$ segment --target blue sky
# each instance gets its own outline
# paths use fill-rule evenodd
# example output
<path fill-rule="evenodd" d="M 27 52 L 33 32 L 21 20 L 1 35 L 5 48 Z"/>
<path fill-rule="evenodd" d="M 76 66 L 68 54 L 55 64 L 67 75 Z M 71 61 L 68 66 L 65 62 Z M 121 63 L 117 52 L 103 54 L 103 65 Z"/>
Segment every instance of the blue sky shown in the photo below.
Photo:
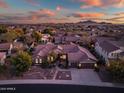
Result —
<path fill-rule="evenodd" d="M 123 23 L 124 19 L 124 0 L 0 0 L 0 22 L 5 22 L 24 23 L 49 23 L 54 22 L 54 23 L 73 22 L 77 22 L 83 20 L 89 20 L 102 21 L 116 23 Z"/>

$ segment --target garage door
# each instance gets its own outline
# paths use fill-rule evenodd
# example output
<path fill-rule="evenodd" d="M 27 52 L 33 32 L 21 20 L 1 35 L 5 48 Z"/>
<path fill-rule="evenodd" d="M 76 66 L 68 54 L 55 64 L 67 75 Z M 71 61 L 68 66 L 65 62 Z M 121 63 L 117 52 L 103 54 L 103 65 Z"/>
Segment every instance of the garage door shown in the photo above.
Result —
<path fill-rule="evenodd" d="M 81 64 L 82 68 L 83 69 L 93 69 L 94 67 L 94 63 L 83 63 Z"/>

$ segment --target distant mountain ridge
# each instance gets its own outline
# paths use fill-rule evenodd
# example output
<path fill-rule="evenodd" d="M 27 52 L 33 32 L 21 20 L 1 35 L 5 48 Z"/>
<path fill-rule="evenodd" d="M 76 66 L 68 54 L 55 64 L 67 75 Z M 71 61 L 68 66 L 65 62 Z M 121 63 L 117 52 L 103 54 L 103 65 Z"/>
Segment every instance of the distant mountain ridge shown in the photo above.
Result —
<path fill-rule="evenodd" d="M 103 22 L 98 22 L 90 20 L 85 20 L 87 21 L 81 21 L 77 23 L 84 24 L 111 24 L 113 23 Z"/>

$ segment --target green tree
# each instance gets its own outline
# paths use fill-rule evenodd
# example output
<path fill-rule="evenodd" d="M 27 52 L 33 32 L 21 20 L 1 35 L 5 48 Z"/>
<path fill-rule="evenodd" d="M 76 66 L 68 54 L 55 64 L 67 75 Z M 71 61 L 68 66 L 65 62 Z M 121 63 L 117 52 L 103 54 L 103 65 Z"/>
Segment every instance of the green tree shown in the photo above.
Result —
<path fill-rule="evenodd" d="M 8 42 L 14 42 L 12 41 L 22 36 L 23 32 L 14 30 L 12 31 L 10 31 L 6 33 L 3 33 L 0 38 L 1 41 Z"/>
<path fill-rule="evenodd" d="M 6 68 L 6 66 L 5 65 L 1 65 L 0 63 L 0 74 L 5 72 Z"/>
<path fill-rule="evenodd" d="M 26 27 L 22 28 L 22 29 L 25 35 L 27 32 L 27 28 Z"/>
<path fill-rule="evenodd" d="M 56 61 L 57 57 L 58 57 L 56 53 L 52 52 L 50 52 L 48 56 L 44 59 L 41 65 L 44 69 L 45 68 L 52 67 L 52 66 Z"/>
<path fill-rule="evenodd" d="M 34 31 L 32 34 L 32 37 L 35 38 L 36 42 L 40 42 L 41 40 L 42 34 L 39 32 Z"/>
<path fill-rule="evenodd" d="M 26 35 L 23 35 L 20 39 L 23 43 L 29 46 L 36 40 L 30 36 Z"/>
<path fill-rule="evenodd" d="M 30 55 L 26 52 L 22 51 L 20 51 L 16 56 L 11 58 L 11 62 L 15 70 L 15 74 L 18 75 L 19 75 L 24 72 L 28 70 L 30 67 L 32 63 L 32 59 Z"/>
<path fill-rule="evenodd" d="M 16 29 L 12 31 L 14 33 L 18 36 L 16 37 L 20 37 L 24 35 L 24 30 L 22 29 Z"/>
<path fill-rule="evenodd" d="M 5 26 L 1 25 L 0 26 L 0 34 L 8 32 L 7 31 L 7 30 Z"/>
<path fill-rule="evenodd" d="M 16 38 L 16 34 L 11 32 L 7 32 L 7 33 L 1 35 L 0 40 L 6 42 L 11 42 Z"/>
<path fill-rule="evenodd" d="M 48 68 L 49 66 L 49 61 L 48 63 L 47 59 L 44 59 L 41 65 L 42 68 Z"/>
<path fill-rule="evenodd" d="M 48 34 L 53 35 L 54 33 L 53 34 L 53 29 L 51 28 L 46 28 L 45 30 L 44 28 L 43 34 Z"/>
<path fill-rule="evenodd" d="M 118 81 L 124 82 L 124 60 L 119 60 L 117 61 L 111 61 L 109 67 L 108 65 L 108 70 L 112 76 L 113 78 L 113 80 Z"/>

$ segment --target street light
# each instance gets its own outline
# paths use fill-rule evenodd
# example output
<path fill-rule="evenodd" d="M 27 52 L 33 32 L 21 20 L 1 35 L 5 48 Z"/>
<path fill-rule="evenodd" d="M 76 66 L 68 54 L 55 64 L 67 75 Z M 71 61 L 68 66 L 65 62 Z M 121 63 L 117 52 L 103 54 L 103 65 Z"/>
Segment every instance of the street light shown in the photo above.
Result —
<path fill-rule="evenodd" d="M 97 72 L 99 71 L 99 68 L 96 62 L 94 65 L 94 71 L 98 71 Z"/>
<path fill-rule="evenodd" d="M 95 63 L 94 66 L 96 68 L 99 66 Z"/>
<path fill-rule="evenodd" d="M 80 62 L 78 65 L 78 68 L 82 68 L 80 67 L 82 66 Z"/>

